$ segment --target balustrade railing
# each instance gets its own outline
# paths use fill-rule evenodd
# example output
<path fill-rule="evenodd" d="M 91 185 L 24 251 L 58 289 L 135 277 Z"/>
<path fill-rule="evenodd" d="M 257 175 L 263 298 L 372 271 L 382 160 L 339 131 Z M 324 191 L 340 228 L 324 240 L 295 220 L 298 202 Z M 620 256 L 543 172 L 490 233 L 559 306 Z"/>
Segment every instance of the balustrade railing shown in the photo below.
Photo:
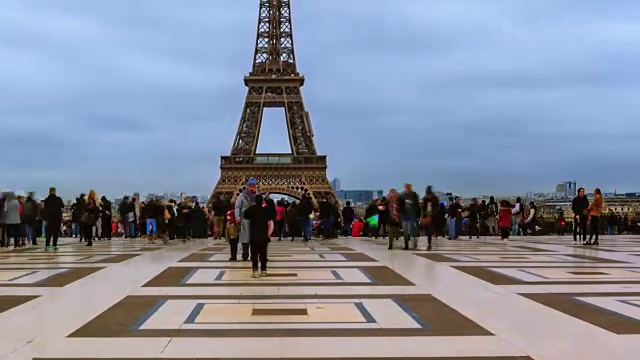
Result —
<path fill-rule="evenodd" d="M 223 156 L 221 159 L 221 166 L 246 165 L 254 165 L 258 166 L 263 165 L 300 166 L 326 166 L 326 156 L 297 156 L 286 154 L 259 154 L 261 155 L 249 156 Z"/>

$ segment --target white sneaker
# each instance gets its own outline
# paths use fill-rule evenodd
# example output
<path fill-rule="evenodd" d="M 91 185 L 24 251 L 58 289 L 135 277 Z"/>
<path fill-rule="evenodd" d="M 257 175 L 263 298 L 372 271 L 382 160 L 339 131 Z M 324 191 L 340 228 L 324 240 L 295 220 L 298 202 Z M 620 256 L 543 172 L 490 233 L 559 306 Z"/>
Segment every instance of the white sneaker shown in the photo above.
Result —
<path fill-rule="evenodd" d="M 260 276 L 258 271 L 253 271 L 252 274 L 252 278 L 259 278 Z"/>
<path fill-rule="evenodd" d="M 262 271 L 261 273 L 260 271 L 260 277 L 265 277 L 267 276 L 267 272 L 266 271 Z"/>

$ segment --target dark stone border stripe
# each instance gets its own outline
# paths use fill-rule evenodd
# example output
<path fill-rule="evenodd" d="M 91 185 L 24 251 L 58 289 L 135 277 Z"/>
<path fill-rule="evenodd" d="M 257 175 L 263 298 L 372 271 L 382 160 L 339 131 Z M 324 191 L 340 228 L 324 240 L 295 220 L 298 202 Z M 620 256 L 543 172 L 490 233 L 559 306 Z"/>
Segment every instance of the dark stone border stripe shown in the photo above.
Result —
<path fill-rule="evenodd" d="M 527 254 L 527 252 L 532 253 L 559 254 L 559 251 L 536 248 L 520 245 L 506 245 L 487 243 L 478 243 L 473 245 L 471 244 L 457 243 L 454 245 L 445 243 L 446 249 L 439 248 L 439 244 L 433 244 L 433 250 L 428 253 L 431 254 L 450 254 L 448 253 L 474 254 Z M 421 253 L 425 253 L 424 250 L 417 250 Z M 503 247 L 503 249 L 495 249 L 499 248 Z M 486 248 L 491 247 L 490 250 Z"/>
<path fill-rule="evenodd" d="M 75 282 L 96 272 L 103 269 L 103 267 L 89 267 L 85 268 L 49 268 L 35 269 L 13 268 L 4 268 L 1 270 L 29 271 L 50 270 L 67 270 L 65 271 L 34 283 L 24 284 L 0 284 L 0 293 L 3 287 L 63 287 Z"/>
<path fill-rule="evenodd" d="M 496 357 L 392 357 L 375 357 L 377 358 L 363 357 L 337 358 L 300 358 L 299 360 L 368 360 L 536 360 L 528 356 L 498 356 Z M 74 360 L 157 360 L 157 358 L 74 358 Z M 270 360 L 274 358 L 235 358 L 231 359 L 227 358 L 188 358 L 192 360 Z M 36 357 L 32 360 L 68 360 L 68 358 L 48 358 Z M 184 358 L 161 358 L 164 360 L 184 360 Z"/>
<path fill-rule="evenodd" d="M 571 281 L 567 280 L 563 281 L 550 281 L 530 282 L 524 281 L 490 270 L 489 267 L 483 266 L 451 266 L 455 269 L 474 277 L 494 285 L 587 285 L 610 284 L 640 284 L 640 279 L 636 281 L 619 281 L 602 279 L 602 281 Z M 522 268 L 531 268 L 535 267 L 540 268 L 555 268 L 552 266 L 533 266 L 523 265 Z M 521 268 L 518 266 L 491 266 L 491 268 Z M 589 267 L 580 267 L 585 269 L 589 269 Z"/>
<path fill-rule="evenodd" d="M 9 310 L 24 304 L 39 297 L 40 296 L 22 296 L 4 295 L 0 295 L 0 313 L 2 313 Z"/>
<path fill-rule="evenodd" d="M 311 252 L 308 254 L 319 255 L 325 255 L 330 254 L 341 255 L 347 260 L 324 260 L 312 259 L 308 260 L 286 259 L 279 258 L 278 260 L 269 260 L 271 261 L 280 263 L 287 262 L 314 262 L 318 263 L 327 262 L 377 262 L 379 261 L 365 254 L 357 252 L 349 253 L 329 253 L 325 252 L 319 253 Z M 188 255 L 179 261 L 184 263 L 195 262 L 199 263 L 203 262 L 215 264 L 226 263 L 230 262 L 222 260 L 218 261 L 208 261 L 211 256 L 216 254 L 204 252 L 196 252 Z M 294 253 L 289 253 L 293 255 L 298 255 Z"/>
<path fill-rule="evenodd" d="M 2 262 L 1 265 L 16 265 L 18 264 L 23 265 L 27 264 L 40 265 L 59 265 L 80 264 L 84 264 L 80 262 L 37 262 L 38 257 L 45 258 L 50 258 L 58 256 L 74 256 L 71 254 L 60 254 L 51 252 L 53 253 L 42 253 L 25 256 L 27 254 L 21 254 L 20 257 L 25 259 L 22 261 L 18 260 L 13 262 Z M 86 256 L 87 258 L 96 255 L 113 255 L 110 257 L 99 261 L 87 262 L 85 263 L 98 264 L 111 264 L 120 263 L 142 255 L 140 254 L 75 254 L 78 256 Z M 2 256 L 0 253 L 0 259 Z M 32 261 L 26 261 L 30 259 Z"/>
<path fill-rule="evenodd" d="M 107 253 L 111 250 L 125 252 L 150 252 L 160 250 L 166 247 L 170 247 L 173 245 L 178 245 L 178 243 L 174 244 L 163 245 L 162 247 L 149 247 L 142 244 L 132 246 L 128 245 L 123 247 L 118 244 L 112 245 L 111 247 L 103 246 L 99 246 L 104 242 L 94 242 L 94 246 L 88 247 L 83 243 L 74 242 L 74 243 L 59 244 L 59 250 L 55 253 L 74 252 L 82 252 L 103 251 Z M 33 252 L 43 253 L 44 245 L 33 247 L 30 246 L 11 250 L 2 253 L 10 253 L 17 254 Z"/>
<path fill-rule="evenodd" d="M 483 256 L 487 255 L 521 257 L 527 257 L 534 258 L 538 256 L 565 256 L 574 258 L 578 260 L 588 260 L 592 263 L 616 263 L 620 264 L 629 262 L 608 259 L 592 256 L 573 254 L 550 254 L 546 253 L 526 254 L 515 252 L 511 254 L 499 253 L 476 253 L 463 252 L 455 254 L 461 256 Z M 435 262 L 469 263 L 479 262 L 506 263 L 513 262 L 509 259 L 491 260 L 471 260 L 467 261 L 455 259 L 449 256 L 454 254 L 424 253 L 415 253 L 414 255 L 422 257 Z M 544 264 L 571 263 L 571 261 L 539 261 L 531 259 L 521 261 L 524 263 L 531 264 Z M 576 264 L 588 264 L 583 262 L 576 262 Z"/>
<path fill-rule="evenodd" d="M 635 247 L 640 248 L 639 244 L 624 246 L 607 246 L 606 243 L 600 243 L 600 246 L 582 246 L 578 245 L 574 246 L 568 246 L 572 249 L 585 249 L 598 251 L 610 253 L 617 253 L 634 252 L 638 252 L 638 249 L 630 250 L 629 251 L 628 247 Z"/>
<path fill-rule="evenodd" d="M 353 249 L 348 247 L 337 245 L 325 245 L 321 243 L 315 243 L 313 244 L 304 246 L 296 245 L 292 246 L 282 245 L 272 246 L 272 248 L 284 251 L 290 250 L 292 254 L 300 252 L 305 253 L 326 253 L 336 251 L 357 251 Z M 212 253 L 229 252 L 229 247 L 225 245 L 215 245 L 213 246 L 207 247 L 200 250 L 197 252 L 209 253 L 214 252 Z M 314 248 L 312 247 L 325 248 L 328 250 L 319 250 L 311 249 L 303 251 L 299 251 L 296 249 L 310 248 Z"/>
<path fill-rule="evenodd" d="M 583 321 L 619 335 L 625 335 L 640 334 L 640 320 L 626 316 L 599 306 L 581 301 L 575 298 L 582 297 L 640 297 L 640 293 L 543 293 L 539 294 L 520 294 L 521 296 Z"/>
<path fill-rule="evenodd" d="M 72 338 L 156 337 L 169 338 L 176 337 L 217 338 L 246 337 L 385 337 L 394 336 L 494 336 L 490 332 L 431 295 L 421 294 L 419 295 L 349 295 L 315 296 L 207 296 L 200 295 L 184 296 L 128 296 L 68 336 Z M 326 329 L 283 329 L 266 331 L 261 329 L 200 329 L 132 330 L 161 302 L 176 299 L 205 300 L 254 300 L 303 299 L 354 299 L 390 299 L 401 302 L 405 311 L 420 319 L 420 324 L 428 324 L 429 327 L 397 329 L 372 328 L 368 329 L 334 329 L 329 323 Z"/>
<path fill-rule="evenodd" d="M 335 282 L 329 283 L 297 282 L 293 283 L 286 280 L 279 282 L 271 281 L 267 282 L 249 281 L 250 270 L 238 268 L 226 269 L 227 270 L 240 270 L 246 272 L 248 278 L 246 282 L 232 283 L 218 283 L 212 282 L 208 284 L 187 284 L 186 280 L 195 273 L 198 269 L 217 269 L 208 267 L 169 267 L 152 279 L 146 283 L 143 287 L 245 287 L 249 286 L 254 287 L 281 287 L 314 286 L 324 287 L 331 286 L 415 286 L 415 284 L 405 278 L 390 268 L 385 266 L 371 266 L 373 267 L 321 268 L 316 269 L 330 269 L 334 271 L 341 269 L 360 269 L 372 282 Z M 295 268 L 302 270 L 314 270 L 314 268 Z M 277 270 L 287 270 L 287 268 L 282 267 L 278 267 Z"/>

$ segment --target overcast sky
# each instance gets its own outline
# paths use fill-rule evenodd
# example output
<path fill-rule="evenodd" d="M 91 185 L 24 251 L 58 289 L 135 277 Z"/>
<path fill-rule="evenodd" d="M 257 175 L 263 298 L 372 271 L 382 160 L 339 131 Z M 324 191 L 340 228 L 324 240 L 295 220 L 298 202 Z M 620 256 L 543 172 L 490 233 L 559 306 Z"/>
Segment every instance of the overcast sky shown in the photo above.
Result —
<path fill-rule="evenodd" d="M 574 179 L 589 188 L 600 186 L 605 190 L 640 191 L 638 159 L 640 127 L 640 2 L 631 0 L 467 0 L 298 0 L 293 2 L 294 31 L 299 70 L 307 77 L 304 98 L 312 119 L 318 151 L 329 156 L 329 178 L 340 177 L 344 189 L 401 187 L 404 182 L 413 182 L 421 191 L 428 182 L 437 188 L 470 194 L 551 191 L 558 181 Z M 0 182 L 2 188 L 43 191 L 54 184 L 64 193 L 89 191 L 112 196 L 134 192 L 183 191 L 208 195 L 219 177 L 219 156 L 230 153 L 246 90 L 241 77 L 250 70 L 259 1 L 167 0 L 3 0 L 0 12 Z M 280 152 L 289 150 L 284 119 L 268 113 L 259 146 L 262 151 Z"/>

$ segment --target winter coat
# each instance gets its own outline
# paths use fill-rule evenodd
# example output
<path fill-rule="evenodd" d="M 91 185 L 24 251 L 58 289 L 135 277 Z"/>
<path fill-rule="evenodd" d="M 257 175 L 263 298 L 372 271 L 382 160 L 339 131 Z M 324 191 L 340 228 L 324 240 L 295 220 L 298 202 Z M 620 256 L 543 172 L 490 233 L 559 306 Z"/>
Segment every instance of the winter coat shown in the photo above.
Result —
<path fill-rule="evenodd" d="M 6 197 L 5 203 L 3 221 L 4 219 L 4 224 L 10 225 L 21 224 L 20 211 L 20 202 L 16 199 L 15 194 L 10 192 L 5 195 Z"/>
<path fill-rule="evenodd" d="M 250 244 L 250 221 L 244 218 L 244 213 L 254 202 L 256 194 L 250 193 L 247 189 L 237 198 L 235 206 L 235 217 L 240 221 L 241 225 L 240 231 L 239 238 L 240 243 L 246 244 Z"/>
<path fill-rule="evenodd" d="M 510 208 L 505 207 L 501 207 L 499 211 L 498 222 L 498 227 L 501 228 L 511 228 L 511 221 L 512 213 Z"/>

